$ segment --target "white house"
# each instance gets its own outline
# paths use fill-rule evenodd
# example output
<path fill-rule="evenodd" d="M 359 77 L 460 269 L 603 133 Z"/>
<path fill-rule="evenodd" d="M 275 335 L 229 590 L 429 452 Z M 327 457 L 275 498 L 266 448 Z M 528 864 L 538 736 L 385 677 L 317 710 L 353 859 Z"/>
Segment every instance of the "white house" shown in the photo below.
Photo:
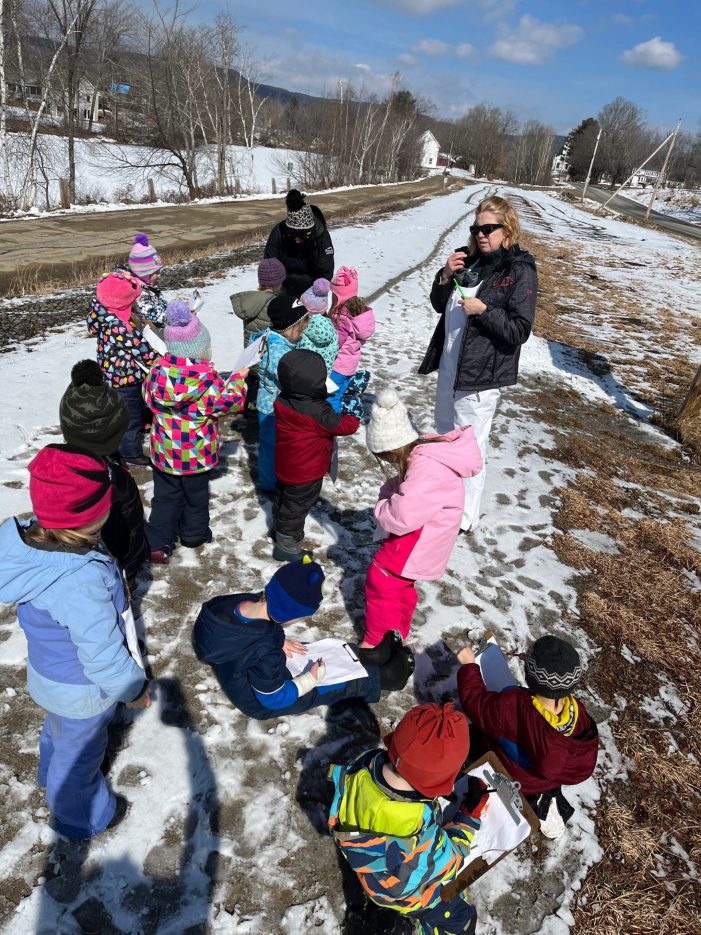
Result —
<path fill-rule="evenodd" d="M 551 167 L 551 175 L 554 180 L 561 181 L 569 181 L 569 172 L 570 168 L 568 160 L 570 149 L 570 145 L 567 140 L 558 154 L 554 156 Z"/>
<path fill-rule="evenodd" d="M 430 130 L 426 130 L 421 136 L 419 140 L 421 149 L 420 162 L 421 168 L 433 169 L 437 168 L 440 151 L 440 144 L 434 135 Z"/>
<path fill-rule="evenodd" d="M 628 187 L 643 187 L 656 184 L 659 175 L 659 171 L 650 169 L 644 168 L 638 170 L 631 178 Z"/>

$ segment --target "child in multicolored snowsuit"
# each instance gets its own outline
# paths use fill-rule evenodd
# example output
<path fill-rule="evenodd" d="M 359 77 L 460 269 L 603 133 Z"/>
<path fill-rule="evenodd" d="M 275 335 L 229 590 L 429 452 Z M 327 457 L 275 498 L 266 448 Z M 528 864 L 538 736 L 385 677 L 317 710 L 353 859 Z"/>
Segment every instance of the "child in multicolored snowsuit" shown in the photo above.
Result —
<path fill-rule="evenodd" d="M 64 445 L 48 445 L 29 463 L 29 491 L 35 516 L 29 521 L 10 518 L 0 526 L 0 602 L 18 603 L 18 619 L 28 643 L 27 682 L 31 698 L 47 712 L 39 741 L 38 785 L 45 788 L 53 828 L 66 837 L 84 840 L 119 824 L 129 808 L 126 799 L 111 792 L 100 769 L 107 745 L 107 730 L 120 702 L 141 709 L 151 704 L 121 571 L 100 542 L 100 531 L 110 512 L 113 489 L 106 460 Z"/>
<path fill-rule="evenodd" d="M 89 454 L 104 458 L 109 466 L 113 495 L 110 513 L 101 533 L 102 540 L 125 574 L 130 588 L 134 587 L 137 574 L 150 556 L 144 530 L 144 511 L 138 486 L 118 454 L 118 448 L 129 422 L 128 410 L 115 389 L 105 384 L 98 364 L 92 360 L 84 360 L 75 365 L 71 372 L 71 383 L 61 398 L 59 410 L 60 426 L 66 443 Z"/>
<path fill-rule="evenodd" d="M 308 313 L 298 300 L 281 293 L 275 297 L 267 307 L 271 325 L 264 333 L 266 340 L 261 360 L 258 366 L 260 382 L 257 399 L 259 426 L 258 472 L 259 487 L 262 492 L 273 493 L 276 484 L 275 465 L 275 426 L 274 403 L 280 391 L 280 386 L 277 374 L 279 362 L 283 355 L 294 348 L 307 327 Z"/>
<path fill-rule="evenodd" d="M 331 372 L 338 353 L 338 335 L 332 322 L 326 316 L 330 286 L 328 280 L 321 278 L 314 281 L 313 285 L 300 296 L 300 301 L 309 312 L 309 321 L 304 333 L 297 345 L 297 349 L 314 351 L 322 357 L 326 365 L 327 373 Z"/>
<path fill-rule="evenodd" d="M 286 273 L 284 265 L 274 257 L 261 260 L 258 266 L 258 289 L 231 294 L 230 299 L 234 313 L 243 323 L 244 347 L 257 338 L 259 334 L 271 325 L 267 312 L 268 306 L 275 295 L 281 292 Z M 244 411 L 256 408 L 256 401 L 259 384 L 258 367 L 252 365 L 246 380 L 247 386 L 246 401 Z"/>
<path fill-rule="evenodd" d="M 449 797 L 470 749 L 467 719 L 451 705 L 423 704 L 408 711 L 392 733 L 384 738 L 385 749 L 369 750 L 348 767 L 331 765 L 328 774 L 334 785 L 334 796 L 330 811 L 329 828 L 344 858 L 355 872 L 366 895 L 377 905 L 400 913 L 414 924 L 418 935 L 461 935 L 475 931 L 476 913 L 464 892 L 448 902 L 441 901 L 441 887 L 456 878 L 469 851 L 487 801 L 483 785 L 473 785 L 469 798 L 463 801 L 453 820 L 444 824 L 438 797 Z"/>
<path fill-rule="evenodd" d="M 358 369 L 362 347 L 375 331 L 376 325 L 373 310 L 358 297 L 358 274 L 356 269 L 341 266 L 330 283 L 333 299 L 329 315 L 338 333 L 339 351 L 331 373 L 331 378 L 338 388 L 328 400 L 336 411 L 352 413 L 362 419 L 365 414 L 361 399 L 370 379 L 370 371 Z"/>
<path fill-rule="evenodd" d="M 358 418 L 334 412 L 326 400 L 326 365 L 320 355 L 312 351 L 295 349 L 283 355 L 278 368 L 278 379 L 281 391 L 274 405 L 276 429 L 275 468 L 277 479 L 273 509 L 273 526 L 275 534 L 274 559 L 281 561 L 295 561 L 303 556 L 302 544 L 306 517 L 320 495 L 324 476 L 329 470 L 335 437 L 355 434 L 359 426 Z"/>
<path fill-rule="evenodd" d="M 482 469 L 482 459 L 470 426 L 462 427 L 442 436 L 419 436 L 410 421 L 406 409 L 392 388 L 378 392 L 367 429 L 367 446 L 373 454 L 399 472 L 382 486 L 374 513 L 378 526 L 388 534 L 375 556 L 366 578 L 366 627 L 362 648 L 377 646 L 386 630 L 398 629 L 403 638 L 407 637 L 418 598 L 415 588 L 415 580 L 437 580 L 443 575 L 459 532 L 464 500 L 463 478 L 471 476 Z"/>
<path fill-rule="evenodd" d="M 137 306 L 142 290 L 141 282 L 129 270 L 117 269 L 101 278 L 96 287 L 96 297 L 87 316 L 88 331 L 97 337 L 97 359 L 106 382 L 118 391 L 129 412 L 129 425 L 119 447 L 119 454 L 131 464 L 146 466 L 149 462 L 143 453 L 144 424 L 149 415 L 144 405 L 141 390 L 144 376 L 158 357 L 144 336 Z"/>
<path fill-rule="evenodd" d="M 521 789 L 541 820 L 541 830 L 549 837 L 559 837 L 574 810 L 562 793 L 561 786 L 581 783 L 591 776 L 596 764 L 598 749 L 598 729 L 585 708 L 571 693 L 582 677 L 582 668 L 578 653 L 570 643 L 557 637 L 549 635 L 536 640 L 530 648 L 525 658 L 525 677 L 528 688 L 514 687 L 497 692 L 487 690 L 471 647 L 464 647 L 457 655 L 461 665 L 457 678 L 460 701 L 471 723 L 471 735 L 479 756 L 488 749 L 493 750 L 504 764 L 510 776 L 521 784 Z"/>
<path fill-rule="evenodd" d="M 157 328 L 162 329 L 165 324 L 167 303 L 157 285 L 163 265 L 159 255 L 154 247 L 150 244 L 148 236 L 144 233 L 137 233 L 128 260 L 128 268 L 140 281 L 142 288 L 138 301 L 138 311 L 141 316 L 154 324 Z"/>
<path fill-rule="evenodd" d="M 243 408 L 246 370 L 233 375 L 225 382 L 210 362 L 209 336 L 184 302 L 177 300 L 168 305 L 165 338 L 168 351 L 149 372 L 143 388 L 145 402 L 153 414 L 150 442 L 154 481 L 151 515 L 145 529 L 153 562 L 166 563 L 179 538 L 183 547 L 194 548 L 213 539 L 209 524 L 209 477 L 219 458 L 219 415 Z M 190 356 L 179 354 L 185 348 Z"/>
<path fill-rule="evenodd" d="M 413 655 L 398 642 L 389 647 L 383 667 L 366 665 L 367 677 L 332 685 L 324 685 L 325 666 L 317 660 L 308 670 L 293 678 L 286 665 L 287 658 L 306 654 L 305 645 L 298 640 L 285 638 L 284 625 L 314 614 L 322 602 L 323 568 L 308 558 L 284 565 L 274 574 L 262 592 L 247 593 L 215 597 L 203 605 L 194 627 L 193 644 L 198 659 L 211 665 L 220 686 L 231 702 L 247 716 L 260 720 L 300 713 L 316 707 L 347 699 L 360 699 L 370 702 L 379 701 L 381 690 L 398 690 L 404 687 L 413 669 Z"/>

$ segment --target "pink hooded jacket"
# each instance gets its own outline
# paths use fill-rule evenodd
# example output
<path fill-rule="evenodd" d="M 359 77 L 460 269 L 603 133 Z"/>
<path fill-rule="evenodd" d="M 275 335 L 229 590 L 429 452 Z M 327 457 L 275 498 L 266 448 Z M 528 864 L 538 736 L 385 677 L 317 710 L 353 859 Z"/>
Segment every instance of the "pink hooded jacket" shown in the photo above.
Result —
<path fill-rule="evenodd" d="M 333 370 L 345 376 L 350 376 L 354 375 L 358 367 L 362 345 L 374 333 L 376 325 L 374 314 L 371 308 L 357 316 L 351 317 L 342 306 L 337 327 L 339 346 L 339 352 L 334 363 Z"/>
<path fill-rule="evenodd" d="M 412 452 L 406 477 L 400 485 L 397 476 L 383 485 L 374 513 L 378 523 L 389 535 L 376 554 L 375 559 L 381 566 L 396 575 L 416 580 L 434 580 L 440 578 L 444 573 L 460 528 L 464 504 L 464 478 L 477 474 L 483 467 L 483 460 L 471 426 L 455 429 L 444 436 L 423 436 L 427 438 L 442 438 L 442 441 L 417 446 Z"/>

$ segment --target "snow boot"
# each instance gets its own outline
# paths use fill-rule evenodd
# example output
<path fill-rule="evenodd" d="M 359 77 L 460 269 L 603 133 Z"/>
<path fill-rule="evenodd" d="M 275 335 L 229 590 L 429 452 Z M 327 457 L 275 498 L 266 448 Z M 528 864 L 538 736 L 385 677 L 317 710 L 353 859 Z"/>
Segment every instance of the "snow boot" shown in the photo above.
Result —
<path fill-rule="evenodd" d="M 356 653 L 362 664 L 375 665 L 380 667 L 385 665 L 389 662 L 397 647 L 401 645 L 401 637 L 393 630 L 385 633 L 380 643 L 371 648 L 357 648 Z"/>
<path fill-rule="evenodd" d="M 300 560 L 306 557 L 312 558 L 312 551 L 301 549 L 301 543 L 288 536 L 278 533 L 276 536 L 275 545 L 273 551 L 273 557 L 276 561 L 285 562 L 292 562 Z"/>
<path fill-rule="evenodd" d="M 413 653 L 407 647 L 400 645 L 395 651 L 390 660 L 385 665 L 380 667 L 380 689 L 386 691 L 396 691 L 404 688 L 415 669 L 415 661 Z"/>

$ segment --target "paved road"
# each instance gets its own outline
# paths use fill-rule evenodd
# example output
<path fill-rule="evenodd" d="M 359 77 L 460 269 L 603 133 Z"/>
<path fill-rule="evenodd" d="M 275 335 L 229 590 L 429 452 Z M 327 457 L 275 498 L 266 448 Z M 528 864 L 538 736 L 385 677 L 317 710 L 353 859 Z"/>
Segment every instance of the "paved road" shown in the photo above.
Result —
<path fill-rule="evenodd" d="M 656 226 L 670 232 L 694 239 L 701 239 L 701 225 L 674 218 L 653 209 L 650 215 L 650 221 Z M 618 212 L 641 221 L 646 211 L 646 206 L 628 198 L 617 195 L 611 202 L 609 207 Z M 598 201 L 602 204 L 606 202 L 612 193 L 608 190 L 589 185 L 586 196 Z M 573 183 L 575 187 L 581 191 L 583 183 Z"/>
<path fill-rule="evenodd" d="M 0 289 L 7 289 L 21 275 L 28 287 L 35 272 L 65 280 L 67 274 L 90 270 L 90 264 L 107 264 L 126 257 L 135 232 L 146 230 L 166 261 L 173 261 L 202 249 L 265 237 L 275 223 L 284 218 L 285 209 L 282 197 L 206 204 L 194 204 L 54 217 L 0 223 Z M 411 183 L 360 188 L 309 197 L 309 201 L 319 205 L 328 219 L 349 217 L 418 202 L 444 190 L 441 176 Z M 465 184 L 460 180 L 451 179 L 451 188 Z"/>

